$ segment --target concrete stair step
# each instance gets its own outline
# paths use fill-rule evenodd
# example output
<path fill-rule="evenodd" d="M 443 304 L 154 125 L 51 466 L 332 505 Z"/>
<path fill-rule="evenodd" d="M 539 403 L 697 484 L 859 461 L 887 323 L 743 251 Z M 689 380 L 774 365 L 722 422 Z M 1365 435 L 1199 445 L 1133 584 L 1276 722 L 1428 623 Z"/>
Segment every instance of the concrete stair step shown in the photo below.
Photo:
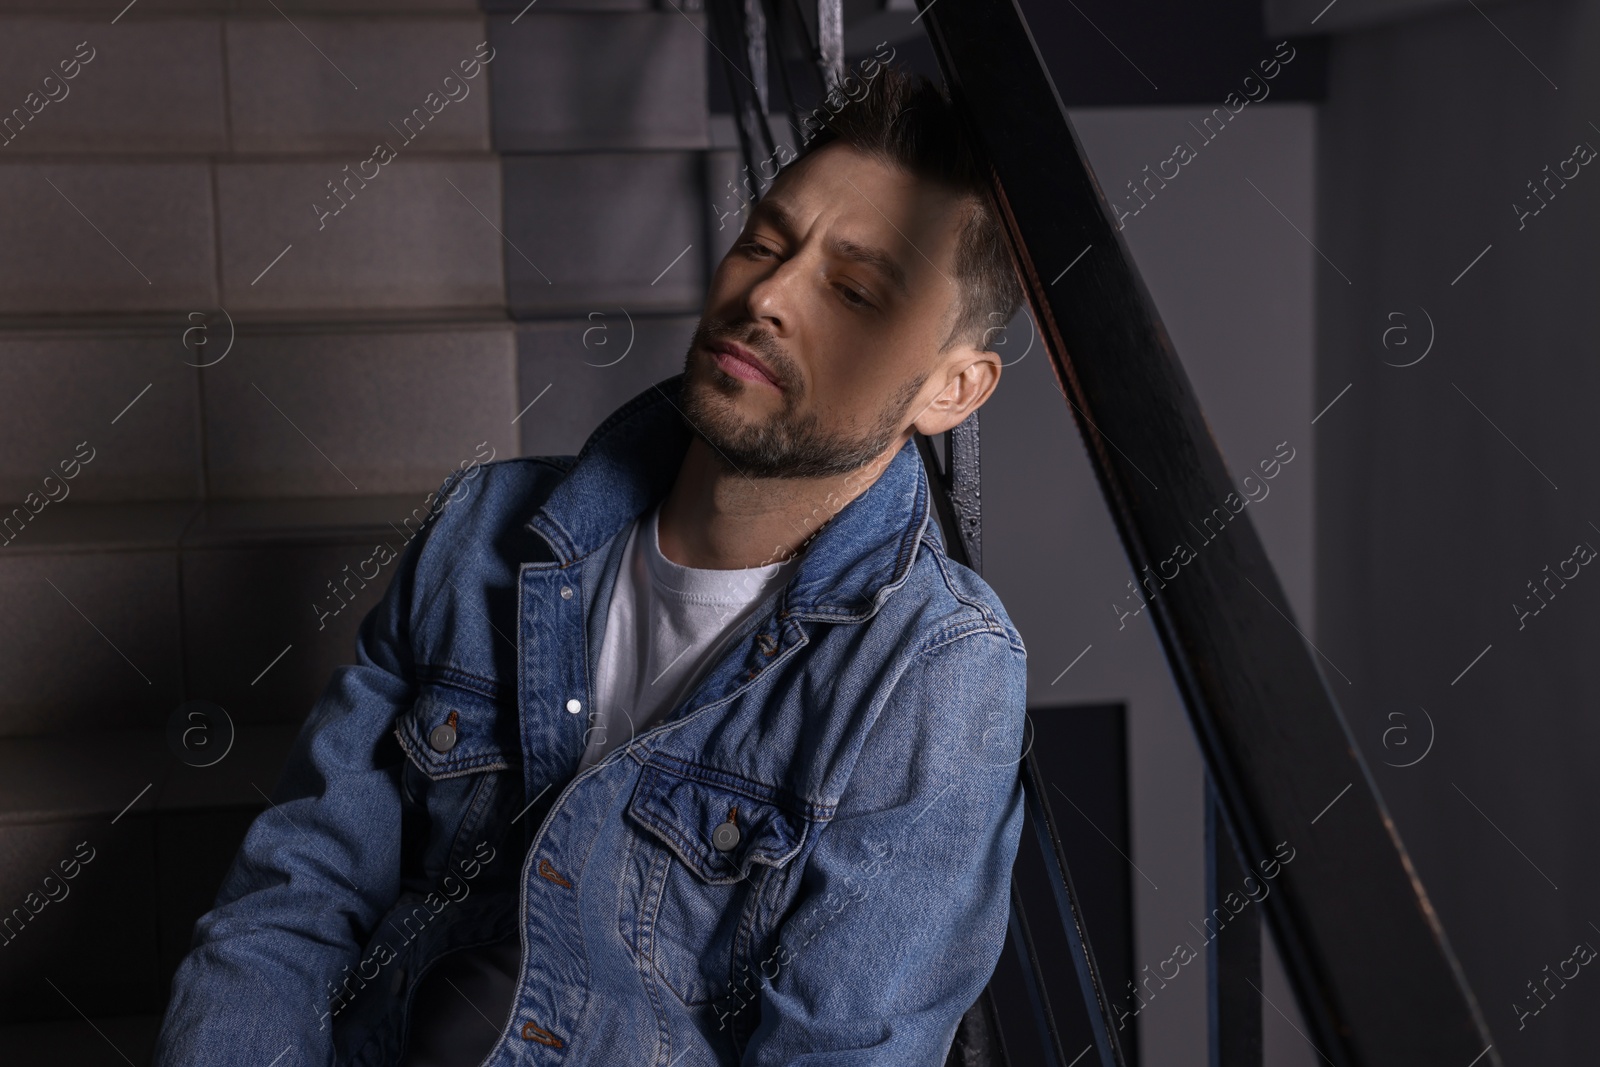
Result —
<path fill-rule="evenodd" d="M 303 719 L 337 665 L 351 661 L 358 624 L 386 586 L 393 562 L 364 582 L 358 574 L 380 542 L 402 550 L 426 514 L 426 493 L 370 497 L 212 502 L 81 503 L 71 499 L 48 506 L 0 555 L 0 599 L 9 609 L 0 619 L 0 675 L 9 683 L 0 697 L 0 736 L 83 735 L 104 730 L 162 730 L 185 699 L 215 700 L 240 724 Z"/>
<path fill-rule="evenodd" d="M 197 761 L 215 758 L 217 762 L 205 767 L 184 763 L 163 730 L 116 730 L 67 735 L 0 738 L 0 831 L 26 825 L 100 820 L 111 826 L 133 817 L 231 807 L 263 807 L 301 724 L 297 721 L 235 724 L 231 745 L 224 740 L 219 723 L 206 726 L 218 736 L 206 744 L 227 744 L 225 756 L 205 755 L 197 737 L 191 738 L 190 757 Z M 22 894 L 5 894 L 10 873 L 0 870 L 0 903 Z"/>
<path fill-rule="evenodd" d="M 195 920 L 208 909 L 251 821 L 264 809 L 299 726 L 296 722 L 242 724 L 221 758 L 209 767 L 191 766 L 178 757 L 162 730 L 132 730 L 0 739 L 0 984 L 0 1023 L 162 1011 L 173 971 L 189 947 Z M 4 1062 L 12 1064 L 11 1045 L 0 1036 Z M 64 1056 L 53 1062 L 99 1062 Z"/>

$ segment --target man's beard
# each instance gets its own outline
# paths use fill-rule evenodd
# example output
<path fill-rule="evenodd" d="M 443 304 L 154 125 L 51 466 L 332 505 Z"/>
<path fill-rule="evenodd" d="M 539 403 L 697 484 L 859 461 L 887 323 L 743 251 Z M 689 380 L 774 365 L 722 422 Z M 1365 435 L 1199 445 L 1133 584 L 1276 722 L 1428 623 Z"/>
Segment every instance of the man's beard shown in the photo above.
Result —
<path fill-rule="evenodd" d="M 821 477 L 853 472 L 882 454 L 900 433 L 905 414 L 928 375 L 924 374 L 902 386 L 883 406 L 869 431 L 855 435 L 823 430 L 816 414 L 797 414 L 803 387 L 792 363 L 769 334 L 736 329 L 736 323 L 702 318 L 687 353 L 680 406 L 688 422 L 732 470 L 748 477 L 783 478 Z M 733 408 L 733 401 L 742 390 L 760 387 L 727 374 L 712 362 L 704 375 L 694 375 L 695 348 L 707 346 L 713 339 L 735 341 L 761 356 L 783 383 L 783 409 L 762 425 L 747 425 Z"/>

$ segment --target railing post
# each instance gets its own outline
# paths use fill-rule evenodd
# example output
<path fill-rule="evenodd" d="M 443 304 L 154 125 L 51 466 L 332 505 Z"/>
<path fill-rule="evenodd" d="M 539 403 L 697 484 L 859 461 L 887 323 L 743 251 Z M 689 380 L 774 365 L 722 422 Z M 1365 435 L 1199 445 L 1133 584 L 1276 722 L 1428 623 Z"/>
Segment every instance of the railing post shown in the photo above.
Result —
<path fill-rule="evenodd" d="M 1262 1067 L 1261 957 L 1261 913 L 1245 887 L 1247 872 L 1240 864 L 1235 845 L 1208 774 L 1205 787 L 1205 837 L 1207 905 L 1207 932 L 1214 920 L 1221 924 L 1214 933 L 1207 958 L 1209 1067 Z M 1226 902 L 1230 892 L 1243 902 L 1235 915 Z"/>

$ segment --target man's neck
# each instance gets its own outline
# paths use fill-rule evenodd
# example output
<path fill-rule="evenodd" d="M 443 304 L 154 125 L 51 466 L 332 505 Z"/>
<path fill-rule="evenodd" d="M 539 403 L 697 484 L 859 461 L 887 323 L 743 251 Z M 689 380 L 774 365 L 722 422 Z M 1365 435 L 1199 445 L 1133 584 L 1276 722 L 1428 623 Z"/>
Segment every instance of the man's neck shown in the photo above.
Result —
<path fill-rule="evenodd" d="M 751 478 L 731 469 L 697 433 L 691 440 L 676 479 L 662 503 L 658 523 L 658 537 L 663 554 L 674 563 L 695 568 L 734 569 L 782 563 L 800 550 L 838 511 L 876 482 L 905 441 L 898 438 L 885 452 L 854 472 L 819 478 Z"/>

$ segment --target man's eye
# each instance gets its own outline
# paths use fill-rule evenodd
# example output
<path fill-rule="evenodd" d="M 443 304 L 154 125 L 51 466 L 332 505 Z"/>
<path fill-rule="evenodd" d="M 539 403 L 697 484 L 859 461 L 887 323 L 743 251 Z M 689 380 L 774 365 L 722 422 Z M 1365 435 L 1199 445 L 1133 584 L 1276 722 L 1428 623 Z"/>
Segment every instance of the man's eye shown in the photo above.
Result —
<path fill-rule="evenodd" d="M 753 254 L 758 252 L 772 254 L 772 250 L 757 242 L 751 241 L 747 241 L 741 247 L 746 251 Z"/>
<path fill-rule="evenodd" d="M 849 306 L 860 308 L 867 308 L 873 305 L 848 286 L 841 284 L 836 287 L 842 298 Z"/>

